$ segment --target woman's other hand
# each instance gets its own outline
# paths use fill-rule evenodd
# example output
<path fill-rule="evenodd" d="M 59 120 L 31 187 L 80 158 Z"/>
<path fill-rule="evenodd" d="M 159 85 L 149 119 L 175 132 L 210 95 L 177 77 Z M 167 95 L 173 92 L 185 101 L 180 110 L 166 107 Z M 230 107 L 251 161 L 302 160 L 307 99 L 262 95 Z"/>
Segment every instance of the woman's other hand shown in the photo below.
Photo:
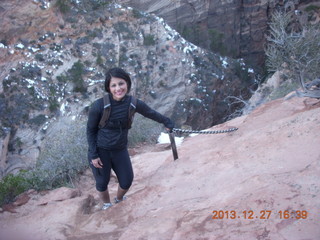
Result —
<path fill-rule="evenodd" d="M 101 160 L 99 159 L 101 158 L 95 158 L 97 159 L 93 159 L 92 162 L 93 166 L 96 168 L 102 168 L 103 165 Z"/>

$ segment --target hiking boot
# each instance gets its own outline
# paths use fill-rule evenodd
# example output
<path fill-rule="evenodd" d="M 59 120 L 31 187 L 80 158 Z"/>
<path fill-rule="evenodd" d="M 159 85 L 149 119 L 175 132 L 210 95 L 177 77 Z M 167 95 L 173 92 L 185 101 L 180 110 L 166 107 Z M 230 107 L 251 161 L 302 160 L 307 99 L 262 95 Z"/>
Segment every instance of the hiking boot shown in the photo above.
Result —
<path fill-rule="evenodd" d="M 104 203 L 102 207 L 102 210 L 105 210 L 111 207 L 112 205 L 112 203 Z"/>
<path fill-rule="evenodd" d="M 128 198 L 125 196 L 123 196 L 124 197 L 120 200 L 116 198 L 118 197 L 116 197 L 114 199 L 115 204 L 119 203 Z"/>

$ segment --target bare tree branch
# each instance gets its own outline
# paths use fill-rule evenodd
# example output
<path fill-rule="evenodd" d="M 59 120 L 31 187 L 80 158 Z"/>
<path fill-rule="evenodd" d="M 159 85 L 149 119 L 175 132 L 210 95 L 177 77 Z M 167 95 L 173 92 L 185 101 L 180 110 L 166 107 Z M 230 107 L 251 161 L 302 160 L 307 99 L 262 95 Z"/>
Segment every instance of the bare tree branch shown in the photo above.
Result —
<path fill-rule="evenodd" d="M 306 89 L 306 82 L 316 79 L 320 76 L 320 29 L 319 25 L 308 25 L 301 26 L 301 32 L 290 30 L 290 24 L 295 16 L 291 13 L 275 12 L 269 25 L 270 27 L 270 32 L 267 38 L 268 43 L 266 49 L 266 53 L 267 59 L 266 64 L 270 72 L 274 72 L 280 70 L 285 70 L 289 78 L 298 80 L 304 92 L 299 92 L 299 96 L 319 97 L 318 89 Z"/>

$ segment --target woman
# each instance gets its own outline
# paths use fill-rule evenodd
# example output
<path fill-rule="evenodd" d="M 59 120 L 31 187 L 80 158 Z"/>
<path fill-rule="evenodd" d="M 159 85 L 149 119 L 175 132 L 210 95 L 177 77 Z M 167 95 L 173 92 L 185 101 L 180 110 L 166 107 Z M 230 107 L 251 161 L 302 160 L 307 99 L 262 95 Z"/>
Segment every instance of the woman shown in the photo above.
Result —
<path fill-rule="evenodd" d="M 128 117 L 129 113 L 129 107 L 131 103 L 131 98 L 128 94 L 131 88 L 131 80 L 129 75 L 122 68 L 112 68 L 106 74 L 105 85 L 105 89 L 109 96 L 111 107 L 110 115 L 104 127 L 99 127 L 99 123 L 103 114 L 104 106 L 103 98 L 96 100 L 90 108 L 87 125 L 87 136 L 89 148 L 88 153 L 89 161 L 96 183 L 96 188 L 103 203 L 102 209 L 106 209 L 112 206 L 108 190 L 111 168 L 115 173 L 119 182 L 118 190 L 114 202 L 117 203 L 125 199 L 124 196 L 131 186 L 133 179 L 133 172 L 130 158 L 127 150 L 128 132 L 130 125 Z M 162 115 L 149 107 L 142 101 L 137 99 L 135 111 L 146 117 L 163 124 L 168 130 L 172 130 L 174 126 L 173 122 L 168 118 Z"/>

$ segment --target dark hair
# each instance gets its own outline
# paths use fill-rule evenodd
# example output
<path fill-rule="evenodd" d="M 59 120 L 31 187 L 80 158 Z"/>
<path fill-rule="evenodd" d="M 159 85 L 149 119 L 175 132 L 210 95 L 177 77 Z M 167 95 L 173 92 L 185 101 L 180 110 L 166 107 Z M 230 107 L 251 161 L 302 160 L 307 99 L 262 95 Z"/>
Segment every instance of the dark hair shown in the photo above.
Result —
<path fill-rule="evenodd" d="M 131 79 L 128 73 L 123 70 L 123 69 L 115 67 L 116 68 L 112 68 L 107 71 L 105 81 L 105 88 L 106 92 L 110 93 L 110 87 L 109 89 L 111 78 L 113 77 L 120 78 L 126 81 L 128 90 L 128 94 L 130 92 L 131 86 Z"/>

